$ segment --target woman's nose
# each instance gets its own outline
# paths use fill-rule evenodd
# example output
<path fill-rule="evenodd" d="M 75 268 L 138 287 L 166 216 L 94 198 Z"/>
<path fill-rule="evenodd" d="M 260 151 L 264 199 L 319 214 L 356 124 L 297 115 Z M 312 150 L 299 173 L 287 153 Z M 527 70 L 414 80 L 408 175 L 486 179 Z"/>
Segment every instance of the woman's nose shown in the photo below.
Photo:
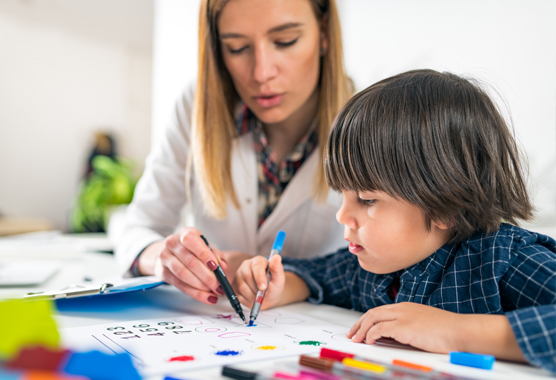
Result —
<path fill-rule="evenodd" d="M 256 82 L 261 83 L 265 83 L 276 76 L 277 68 L 275 63 L 273 54 L 268 47 L 261 44 L 256 47 L 255 51 L 253 75 Z"/>

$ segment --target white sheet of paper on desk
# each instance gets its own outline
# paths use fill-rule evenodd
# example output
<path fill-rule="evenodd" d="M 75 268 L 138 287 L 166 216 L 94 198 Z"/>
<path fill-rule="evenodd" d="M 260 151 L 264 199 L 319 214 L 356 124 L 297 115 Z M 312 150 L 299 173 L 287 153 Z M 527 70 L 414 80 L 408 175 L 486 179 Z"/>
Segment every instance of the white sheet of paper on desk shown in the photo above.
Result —
<path fill-rule="evenodd" d="M 143 320 L 128 322 L 120 322 L 98 326 L 61 329 L 61 336 L 66 347 L 78 350 L 97 349 L 107 353 L 130 352 L 136 366 L 143 375 L 163 374 L 245 362 L 319 352 L 321 346 L 349 350 L 354 344 L 345 337 L 347 328 L 278 309 L 262 311 L 253 327 L 246 326 L 240 318 L 231 314 L 218 314 L 201 316 L 189 315 L 176 318 Z"/>
<path fill-rule="evenodd" d="M 56 273 L 61 267 L 61 263 L 45 261 L 35 261 L 23 260 L 19 261 L 15 260 L 0 260 L 0 287 L 35 286 L 42 284 Z"/>

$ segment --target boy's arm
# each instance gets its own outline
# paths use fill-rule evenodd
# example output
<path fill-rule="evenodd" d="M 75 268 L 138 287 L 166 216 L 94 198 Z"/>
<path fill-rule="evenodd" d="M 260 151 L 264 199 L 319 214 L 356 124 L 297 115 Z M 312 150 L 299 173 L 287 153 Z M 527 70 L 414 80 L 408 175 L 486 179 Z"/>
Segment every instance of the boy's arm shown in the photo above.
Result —
<path fill-rule="evenodd" d="M 280 306 L 292 303 L 299 302 L 306 300 L 310 296 L 310 292 L 308 287 L 304 280 L 297 275 L 291 272 L 285 272 L 285 286 L 279 301 L 275 306 Z"/>
<path fill-rule="evenodd" d="M 457 351 L 489 354 L 501 359 L 519 362 L 526 362 L 517 341 L 507 317 L 503 315 L 465 314 L 460 315 L 462 323 L 454 331 L 457 335 Z"/>
<path fill-rule="evenodd" d="M 505 310 L 509 310 L 505 314 L 511 329 L 522 354 L 530 363 L 544 368 L 556 373 L 556 325 L 556 242 L 548 237 L 540 235 L 535 243 L 525 245 L 517 252 L 510 268 L 500 280 L 500 291 L 505 304 Z"/>
<path fill-rule="evenodd" d="M 336 252 L 326 256 L 309 259 L 298 259 L 283 257 L 283 262 L 284 270 L 288 273 L 294 274 L 303 281 L 309 292 L 308 297 L 304 298 L 309 302 L 315 304 L 323 303 L 346 308 L 352 308 L 354 304 L 359 305 L 358 299 L 360 295 L 358 284 L 360 268 L 357 257 L 353 255 L 346 249 L 341 249 Z"/>

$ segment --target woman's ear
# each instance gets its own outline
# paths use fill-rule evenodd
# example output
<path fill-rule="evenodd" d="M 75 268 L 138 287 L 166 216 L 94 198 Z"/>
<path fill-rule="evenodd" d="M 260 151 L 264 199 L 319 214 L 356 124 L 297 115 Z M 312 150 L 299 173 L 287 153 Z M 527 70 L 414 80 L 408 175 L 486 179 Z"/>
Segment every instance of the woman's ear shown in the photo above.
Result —
<path fill-rule="evenodd" d="M 325 55 L 328 50 L 328 14 L 324 14 L 324 15 L 320 24 L 320 55 Z"/>

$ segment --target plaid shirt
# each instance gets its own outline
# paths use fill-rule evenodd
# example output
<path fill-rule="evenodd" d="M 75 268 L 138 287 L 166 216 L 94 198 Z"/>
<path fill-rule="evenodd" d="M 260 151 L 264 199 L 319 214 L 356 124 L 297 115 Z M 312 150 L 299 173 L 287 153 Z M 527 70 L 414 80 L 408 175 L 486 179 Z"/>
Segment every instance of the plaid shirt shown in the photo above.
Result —
<path fill-rule="evenodd" d="M 314 128 L 297 143 L 292 150 L 278 166 L 276 163 L 276 155 L 269 144 L 262 127 L 262 124 L 250 110 L 244 105 L 236 121 L 236 124 L 239 135 L 244 135 L 252 131 L 253 135 L 258 166 L 258 227 L 260 227 L 277 205 L 281 195 L 296 172 L 306 159 L 314 150 L 318 143 L 318 137 Z"/>
<path fill-rule="evenodd" d="M 383 305 L 402 302 L 415 302 L 458 313 L 506 314 L 524 357 L 531 363 L 556 373 L 556 241 L 549 237 L 503 223 L 499 230 L 492 234 L 479 233 L 468 239 L 458 243 L 448 243 L 422 261 L 404 270 L 388 274 L 376 274 L 366 271 L 359 266 L 357 257 L 344 248 L 329 256 L 304 260 L 283 257 L 284 269 L 296 273 L 306 282 L 311 292 L 309 302 L 330 304 L 365 312 L 369 309 Z M 399 290 L 393 300 L 388 294 L 391 284 L 399 278 Z"/>

